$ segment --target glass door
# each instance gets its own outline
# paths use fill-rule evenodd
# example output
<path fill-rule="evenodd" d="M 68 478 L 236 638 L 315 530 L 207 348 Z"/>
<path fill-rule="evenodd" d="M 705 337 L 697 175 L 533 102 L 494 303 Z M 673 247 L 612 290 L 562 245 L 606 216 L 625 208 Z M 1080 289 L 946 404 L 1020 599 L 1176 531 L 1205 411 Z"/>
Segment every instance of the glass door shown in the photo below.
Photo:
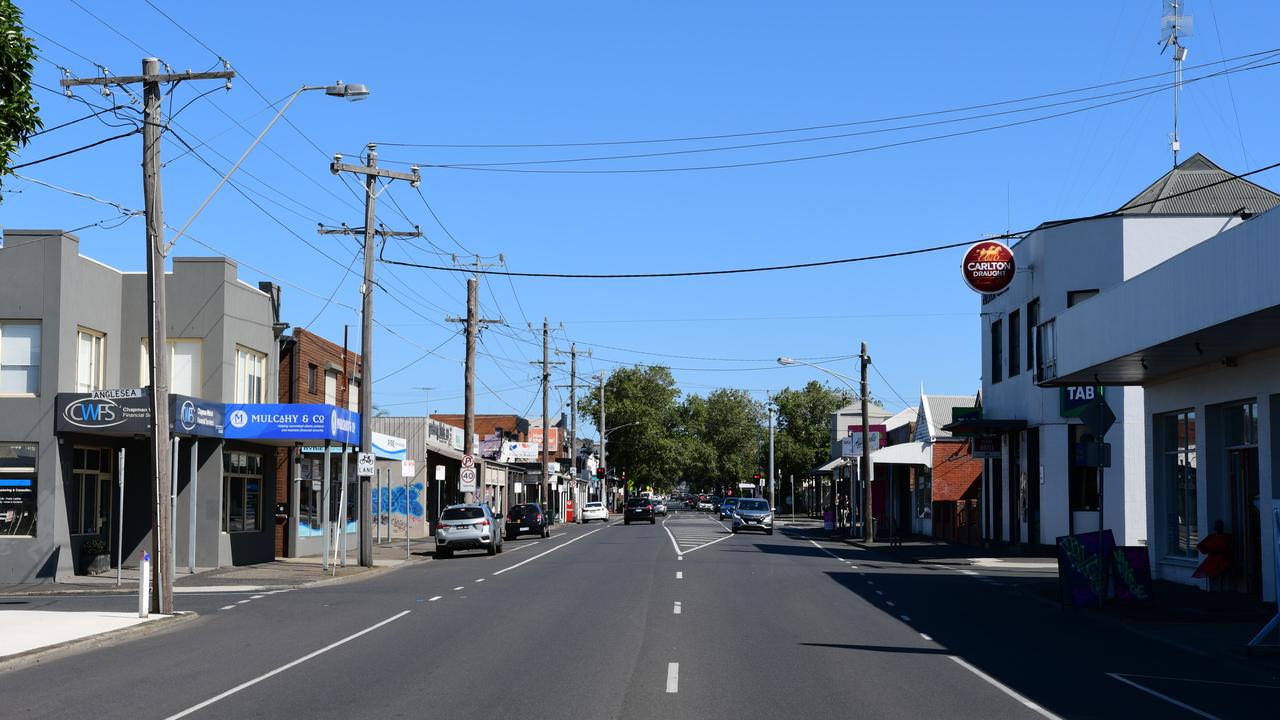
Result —
<path fill-rule="evenodd" d="M 1237 589 L 1253 594 L 1260 594 L 1262 583 L 1260 548 L 1261 538 L 1259 504 L 1258 451 L 1256 447 L 1228 449 L 1227 454 L 1228 485 L 1231 493 L 1231 532 L 1236 535 L 1235 550 L 1235 560 Z"/>

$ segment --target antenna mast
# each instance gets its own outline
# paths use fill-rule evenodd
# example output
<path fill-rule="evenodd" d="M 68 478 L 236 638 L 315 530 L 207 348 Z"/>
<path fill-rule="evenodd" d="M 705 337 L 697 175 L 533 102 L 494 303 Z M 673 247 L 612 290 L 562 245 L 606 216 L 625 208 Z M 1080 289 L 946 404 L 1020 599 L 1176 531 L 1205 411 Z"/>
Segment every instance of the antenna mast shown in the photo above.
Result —
<path fill-rule="evenodd" d="M 1187 55 L 1187 48 L 1180 43 L 1182 39 L 1191 35 L 1192 17 L 1181 14 L 1188 0 L 1163 0 L 1163 10 L 1161 20 L 1161 38 L 1162 53 L 1172 46 L 1174 65 L 1173 102 L 1173 128 L 1170 145 L 1173 155 L 1173 165 L 1177 167 L 1180 144 L 1178 132 L 1179 106 L 1179 98 L 1182 81 L 1182 67 Z"/>

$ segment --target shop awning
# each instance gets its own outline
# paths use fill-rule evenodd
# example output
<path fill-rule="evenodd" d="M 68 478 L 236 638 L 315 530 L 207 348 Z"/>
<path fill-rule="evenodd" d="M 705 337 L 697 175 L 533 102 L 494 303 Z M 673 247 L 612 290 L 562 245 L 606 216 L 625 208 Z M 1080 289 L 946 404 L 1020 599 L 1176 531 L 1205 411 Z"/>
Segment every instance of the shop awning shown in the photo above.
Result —
<path fill-rule="evenodd" d="M 426 449 L 429 453 L 432 453 L 453 459 L 460 462 L 464 458 L 464 453 L 449 447 L 432 444 L 427 444 Z"/>
<path fill-rule="evenodd" d="M 1018 431 L 1026 429 L 1027 423 L 1025 419 L 964 418 L 963 418 L 941 427 L 945 430 L 957 435 L 992 435 Z"/>
<path fill-rule="evenodd" d="M 842 467 L 847 464 L 847 460 L 844 458 L 836 458 L 812 470 L 811 469 L 811 474 L 830 474 L 837 469 Z"/>
<path fill-rule="evenodd" d="M 874 451 L 871 455 L 872 464 L 883 464 L 918 465 L 931 468 L 933 459 L 931 447 L 919 441 L 914 441 L 890 446 Z"/>

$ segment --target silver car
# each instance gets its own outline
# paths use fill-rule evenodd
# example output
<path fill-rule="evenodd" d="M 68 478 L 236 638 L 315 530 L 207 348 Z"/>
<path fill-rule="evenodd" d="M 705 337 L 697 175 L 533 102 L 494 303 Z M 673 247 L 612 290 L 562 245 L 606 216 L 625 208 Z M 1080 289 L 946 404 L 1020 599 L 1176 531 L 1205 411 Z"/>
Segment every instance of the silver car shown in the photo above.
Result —
<path fill-rule="evenodd" d="M 455 550 L 476 549 L 485 549 L 490 556 L 502 552 L 502 521 L 494 515 L 488 504 L 458 504 L 446 507 L 441 514 L 436 531 L 436 559 L 450 558 Z"/>
<path fill-rule="evenodd" d="M 773 535 L 773 514 L 768 501 L 760 498 L 743 498 L 738 500 L 733 512 L 731 532 L 736 534 L 741 530 L 762 530 L 768 535 Z"/>

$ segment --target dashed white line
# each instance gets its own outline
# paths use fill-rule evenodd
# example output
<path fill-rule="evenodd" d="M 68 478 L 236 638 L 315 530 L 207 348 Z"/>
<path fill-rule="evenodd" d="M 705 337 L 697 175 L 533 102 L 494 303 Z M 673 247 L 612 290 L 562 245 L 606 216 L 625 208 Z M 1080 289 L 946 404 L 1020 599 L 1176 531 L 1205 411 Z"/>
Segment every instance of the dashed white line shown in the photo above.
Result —
<path fill-rule="evenodd" d="M 920 635 L 924 640 L 933 642 L 933 638 L 927 634 L 922 632 Z"/>
<path fill-rule="evenodd" d="M 900 618 L 905 622 L 911 622 L 911 621 L 910 617 L 904 614 L 905 615 L 900 615 Z"/>
<path fill-rule="evenodd" d="M 485 579 L 484 578 L 480 578 L 475 580 L 476 583 L 480 583 L 485 582 Z"/>
<path fill-rule="evenodd" d="M 235 609 L 236 605 L 232 604 L 234 605 L 228 605 L 220 608 L 220 610 L 224 610 Z"/>
<path fill-rule="evenodd" d="M 443 597 L 439 595 L 429 598 L 428 602 L 432 602 L 437 601 Z"/>
<path fill-rule="evenodd" d="M 875 590 L 875 593 L 882 596 L 884 594 L 883 591 L 879 590 Z"/>
<path fill-rule="evenodd" d="M 949 658 L 986 682 L 1035 712 L 1052 720 L 1060 720 L 1060 718 L 1010 688 L 961 658 L 953 655 L 948 655 Z M 1205 717 L 1214 717 L 1205 715 Z"/>
<path fill-rule="evenodd" d="M 681 602 L 675 601 L 673 608 L 673 614 L 682 614 L 682 609 Z"/>
<path fill-rule="evenodd" d="M 255 595 L 251 596 L 251 600 L 261 599 L 266 595 Z"/>
<path fill-rule="evenodd" d="M 236 602 L 236 604 L 244 604 L 250 602 L 249 598 L 244 600 L 241 600 Z"/>
<path fill-rule="evenodd" d="M 1104 673 L 1108 676 L 1146 693 L 1170 703 L 1200 717 L 1207 718 L 1211 720 L 1218 720 L 1217 716 L 1208 713 L 1186 704 L 1175 699 L 1146 687 L 1115 673 Z"/>
<path fill-rule="evenodd" d="M 455 591 L 460 591 L 464 589 L 464 586 L 459 586 L 452 589 Z"/>
<path fill-rule="evenodd" d="M 676 571 L 676 579 L 683 579 L 683 575 L 682 571 Z"/>
<path fill-rule="evenodd" d="M 673 662 L 668 664 L 666 687 L 666 693 L 678 693 L 679 669 L 679 664 Z"/>
<path fill-rule="evenodd" d="M 886 605 L 890 607 L 895 607 L 895 603 L 892 601 L 886 601 Z"/>
<path fill-rule="evenodd" d="M 683 560 L 683 556 L 681 555 L 680 554 L 677 558 L 678 561 L 682 561 Z"/>
<path fill-rule="evenodd" d="M 176 720 L 196 712 L 223 699 L 329 651 L 373 631 L 410 613 L 410 610 L 405 610 L 384 620 L 270 671 L 173 715 L 169 716 L 166 720 Z"/>

